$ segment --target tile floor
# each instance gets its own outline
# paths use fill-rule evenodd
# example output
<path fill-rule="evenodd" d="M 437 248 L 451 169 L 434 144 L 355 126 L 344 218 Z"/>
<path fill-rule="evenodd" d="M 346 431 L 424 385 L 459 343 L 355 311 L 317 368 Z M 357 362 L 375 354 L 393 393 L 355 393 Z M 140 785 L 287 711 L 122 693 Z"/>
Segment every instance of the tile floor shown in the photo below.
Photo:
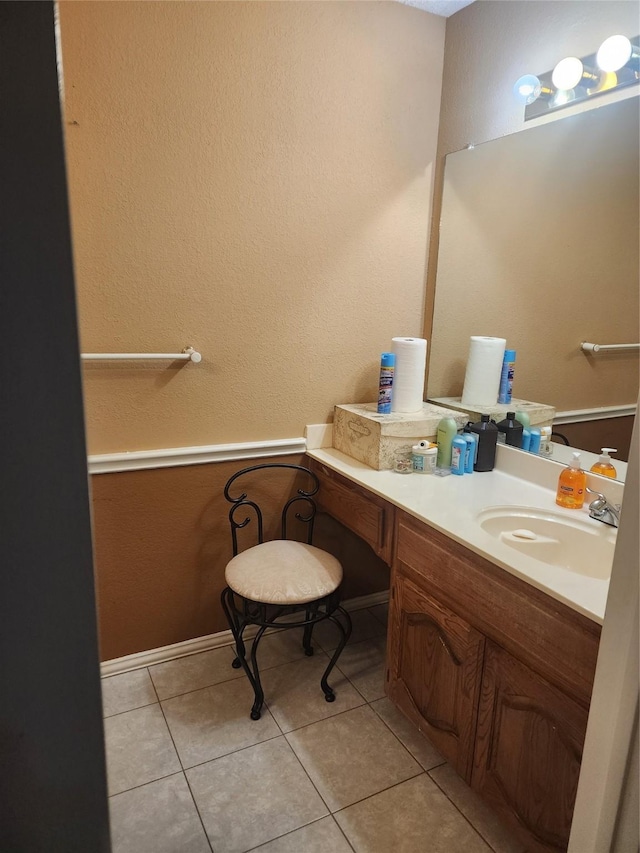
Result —
<path fill-rule="evenodd" d="M 329 623 L 318 625 L 314 633 L 315 657 L 304 657 L 299 629 L 266 636 L 261 643 L 260 658 L 267 701 L 259 722 L 248 718 L 253 694 L 244 673 L 231 668 L 232 648 L 225 647 L 102 680 L 113 853 L 304 853 L 521 853 L 522 849 L 428 743 L 407 722 L 383 695 L 386 605 L 352 613 L 353 635 L 330 681 L 337 694 L 335 703 L 326 703 L 319 687 L 319 677 L 338 638 Z"/>

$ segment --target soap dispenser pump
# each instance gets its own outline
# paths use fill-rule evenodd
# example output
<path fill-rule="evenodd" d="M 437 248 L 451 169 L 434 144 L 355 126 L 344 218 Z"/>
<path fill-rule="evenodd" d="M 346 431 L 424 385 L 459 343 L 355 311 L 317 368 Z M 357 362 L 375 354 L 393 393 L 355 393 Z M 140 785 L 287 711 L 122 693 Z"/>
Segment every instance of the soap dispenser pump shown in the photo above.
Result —
<path fill-rule="evenodd" d="M 610 453 L 614 453 L 618 451 L 614 448 L 603 447 L 602 452 L 597 462 L 591 467 L 590 472 L 613 478 L 617 478 L 617 472 L 611 461 Z"/>
<path fill-rule="evenodd" d="M 559 476 L 556 499 L 556 504 L 569 509 L 581 509 L 584 503 L 586 487 L 586 473 L 580 468 L 580 453 L 574 451 L 570 465 L 563 469 Z"/>

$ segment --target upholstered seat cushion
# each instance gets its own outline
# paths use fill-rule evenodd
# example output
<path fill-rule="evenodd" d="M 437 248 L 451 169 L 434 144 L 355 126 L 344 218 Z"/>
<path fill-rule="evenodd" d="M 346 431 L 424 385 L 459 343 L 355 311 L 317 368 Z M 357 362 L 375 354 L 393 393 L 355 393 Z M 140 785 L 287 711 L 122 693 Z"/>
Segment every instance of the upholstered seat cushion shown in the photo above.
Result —
<path fill-rule="evenodd" d="M 343 573 L 341 563 L 330 554 L 311 545 L 289 540 L 276 540 L 257 545 L 235 556 L 227 565 L 225 575 L 228 586 L 239 595 L 257 602 L 286 605 L 307 603 L 325 597 L 336 589 L 342 580 Z"/>

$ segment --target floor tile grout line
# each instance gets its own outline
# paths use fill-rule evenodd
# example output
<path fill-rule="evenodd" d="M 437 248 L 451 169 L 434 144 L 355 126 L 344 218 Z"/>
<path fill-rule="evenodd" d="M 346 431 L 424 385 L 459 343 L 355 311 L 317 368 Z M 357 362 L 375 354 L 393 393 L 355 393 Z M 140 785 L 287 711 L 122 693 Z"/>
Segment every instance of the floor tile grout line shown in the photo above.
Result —
<path fill-rule="evenodd" d="M 205 838 L 210 849 L 212 853 L 214 853 L 213 846 L 211 841 L 208 835 L 198 804 L 185 771 L 182 771 L 191 797 L 204 833 Z"/>
<path fill-rule="evenodd" d="M 382 625 L 386 628 L 388 627 L 388 618 L 385 618 L 384 621 L 373 613 L 372 610 L 374 608 L 365 608 L 373 617 L 375 619 Z M 378 607 L 383 605 L 374 605 L 374 607 Z"/>
<path fill-rule="evenodd" d="M 103 713 L 103 720 L 111 719 L 115 717 L 120 716 L 131 711 L 139 710 L 143 708 L 147 708 L 152 706 L 154 704 L 158 704 L 157 700 L 150 702 L 127 709 L 123 711 L 119 711 L 111 714 L 105 715 Z"/>
<path fill-rule="evenodd" d="M 267 710 L 274 722 L 280 733 L 283 737 L 285 733 L 279 723 L 277 719 L 273 713 L 266 699 L 262 701 L 264 702 L 264 706 Z"/>
<path fill-rule="evenodd" d="M 430 768 L 425 768 L 413 752 L 402 740 L 399 735 L 395 732 L 389 724 L 378 712 L 373 706 L 373 702 L 377 702 L 381 699 L 377 699 L 372 702 L 368 703 L 372 710 L 381 721 L 389 730 L 404 748 L 411 756 L 422 768 L 426 773 L 430 773 L 430 770 L 435 769 L 447 763 L 445 759 Z M 386 696 L 381 698 L 387 698 Z"/>
<path fill-rule="evenodd" d="M 164 710 L 158 696 L 157 690 L 150 673 L 148 673 L 155 693 L 158 698 L 158 703 L 170 737 L 179 762 L 182 769 L 182 774 L 186 784 L 203 831 L 205 839 L 212 853 L 213 853 L 213 848 L 208 835 L 202 816 L 185 771 L 184 765 L 176 744 Z"/>
<path fill-rule="evenodd" d="M 338 670 L 340 673 L 349 683 L 363 699 L 366 704 L 370 704 L 370 702 L 377 701 L 382 698 L 384 698 L 384 694 L 373 699 L 369 700 L 364 694 L 357 686 L 355 682 L 339 667 L 338 663 L 336 663 L 333 670 Z"/>
<path fill-rule="evenodd" d="M 330 715 L 330 716 L 321 718 L 305 724 L 296 728 L 283 732 L 284 736 L 300 732 L 304 729 L 309 727 L 326 721 L 333 720 L 351 711 L 359 709 L 364 707 L 369 703 L 365 700 L 360 704 L 350 708 L 346 708 Z"/>
<path fill-rule="evenodd" d="M 344 832 L 334 817 L 333 814 L 329 813 L 308 823 L 273 838 L 266 842 L 263 842 L 259 845 L 244 852 L 247 853 L 255 853 L 262 847 L 285 838 L 300 830 L 308 827 L 327 819 L 332 820 L 335 825 L 345 839 L 350 849 L 354 851 L 353 847 L 344 833 Z"/>
<path fill-rule="evenodd" d="M 108 800 L 134 790 L 145 787 L 156 782 L 178 775 L 184 774 L 184 770 L 181 769 L 137 785 L 122 790 L 108 795 Z"/>
<path fill-rule="evenodd" d="M 451 797 L 447 793 L 446 791 L 431 774 L 429 771 L 427 774 L 431 780 L 435 784 L 445 797 L 453 806 L 471 827 L 493 853 L 497 853 L 494 848 L 481 832 L 467 816 Z"/>
<path fill-rule="evenodd" d="M 424 775 L 424 777 L 428 775 L 421 766 L 418 772 L 413 774 L 378 791 L 368 795 L 336 810 L 330 813 L 334 817 L 341 812 L 345 811 L 354 806 L 362 803 L 377 796 L 393 789 L 405 783 Z"/>
<path fill-rule="evenodd" d="M 185 773 L 191 770 L 204 765 L 236 754 L 279 738 L 281 737 L 285 737 L 285 735 L 281 733 L 275 733 L 277 734 L 256 742 L 239 748 L 230 752 L 224 753 L 189 766 L 184 768 Z"/>
<path fill-rule="evenodd" d="M 345 840 L 348 845 L 354 853 L 356 853 L 355 848 L 352 844 L 345 831 L 338 821 L 336 819 L 333 813 L 331 816 L 335 823 Z"/>
<path fill-rule="evenodd" d="M 404 750 L 407 752 L 419 769 L 418 773 L 413 774 L 406 779 L 385 788 L 380 791 L 376 792 L 377 793 L 382 793 L 382 791 L 387 790 L 399 784 L 402 784 L 402 781 L 407 781 L 412 778 L 415 778 L 420 775 L 426 774 L 427 772 L 411 754 L 407 748 L 399 741 Z M 333 812 L 322 796 L 322 795 L 313 782 L 302 762 L 288 740 L 287 734 L 292 734 L 299 731 L 306 726 L 300 728 L 301 729 L 293 730 L 285 735 L 287 742 L 294 753 L 298 759 L 299 762 L 314 785 L 319 794 L 329 809 L 331 816 L 338 812 L 336 811 L 341 811 L 350 806 L 346 806 Z M 364 705 L 358 706 L 355 708 L 348 709 L 330 717 L 324 719 L 332 720 L 341 715 L 357 709 L 358 708 L 366 707 L 370 707 L 369 703 L 365 703 Z M 358 802 L 361 802 L 371 797 L 376 795 L 375 793 L 374 794 L 368 795 L 361 800 L 358 800 L 349 805 L 354 805 Z M 315 723 L 308 724 L 308 726 L 314 725 L 317 723 L 324 722 L 324 720 L 320 720 Z M 380 719 L 373 709 L 371 709 L 377 719 Z"/>
<path fill-rule="evenodd" d="M 327 810 L 328 815 L 332 815 L 332 811 L 319 790 L 293 747 L 289 742 L 285 734 L 285 741 L 306 776 L 309 780 L 313 788 L 319 796 L 321 801 Z"/>

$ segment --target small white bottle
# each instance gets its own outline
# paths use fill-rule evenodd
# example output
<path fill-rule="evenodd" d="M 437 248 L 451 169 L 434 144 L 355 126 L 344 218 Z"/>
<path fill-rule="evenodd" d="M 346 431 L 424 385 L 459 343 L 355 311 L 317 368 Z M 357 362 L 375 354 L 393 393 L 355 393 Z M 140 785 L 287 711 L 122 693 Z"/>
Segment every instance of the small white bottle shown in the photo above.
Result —
<path fill-rule="evenodd" d="M 412 447 L 412 455 L 413 469 L 414 473 L 431 474 L 435 471 L 437 454 L 438 449 L 436 445 L 424 440 Z"/>

